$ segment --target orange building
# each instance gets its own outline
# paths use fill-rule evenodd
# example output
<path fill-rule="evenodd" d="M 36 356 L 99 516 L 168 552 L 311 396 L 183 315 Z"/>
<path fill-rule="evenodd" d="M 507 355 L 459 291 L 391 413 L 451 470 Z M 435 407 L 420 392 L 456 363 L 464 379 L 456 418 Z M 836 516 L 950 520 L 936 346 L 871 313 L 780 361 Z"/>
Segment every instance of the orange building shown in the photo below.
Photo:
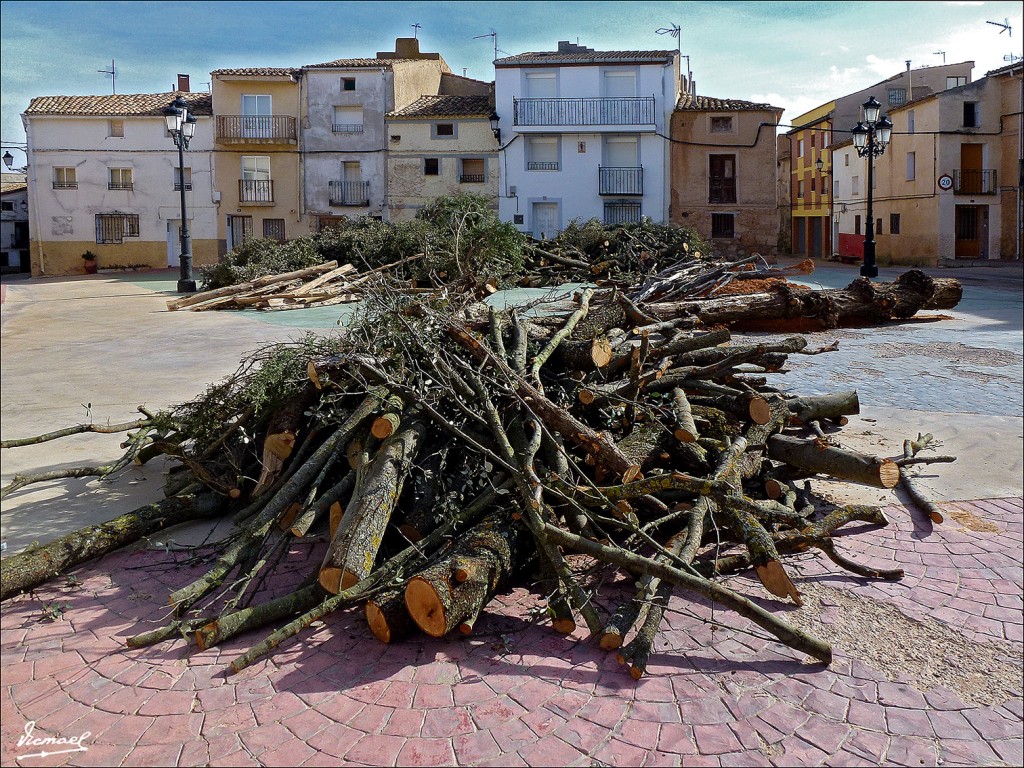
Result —
<path fill-rule="evenodd" d="M 790 141 L 790 177 L 789 204 L 791 224 L 791 249 L 794 254 L 816 258 L 828 257 L 832 252 L 831 202 L 832 198 L 830 184 L 831 160 L 828 148 L 831 142 L 836 101 L 831 101 L 793 120 L 795 127 L 788 134 Z"/>

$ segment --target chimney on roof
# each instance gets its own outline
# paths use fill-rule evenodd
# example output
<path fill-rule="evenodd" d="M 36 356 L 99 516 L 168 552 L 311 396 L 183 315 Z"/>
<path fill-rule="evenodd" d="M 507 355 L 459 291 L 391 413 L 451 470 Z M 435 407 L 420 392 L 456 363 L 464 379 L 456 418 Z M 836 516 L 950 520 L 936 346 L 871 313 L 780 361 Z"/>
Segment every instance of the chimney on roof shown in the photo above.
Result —
<path fill-rule="evenodd" d="M 557 53 L 593 53 L 594 49 L 567 41 L 558 41 Z"/>
<path fill-rule="evenodd" d="M 190 80 L 188 74 L 179 74 L 177 76 L 177 91 L 186 93 L 190 92 Z"/>
<path fill-rule="evenodd" d="M 380 51 L 375 55 L 379 59 L 408 59 L 431 60 L 441 60 L 440 53 L 421 52 L 418 38 L 396 38 L 395 51 Z"/>

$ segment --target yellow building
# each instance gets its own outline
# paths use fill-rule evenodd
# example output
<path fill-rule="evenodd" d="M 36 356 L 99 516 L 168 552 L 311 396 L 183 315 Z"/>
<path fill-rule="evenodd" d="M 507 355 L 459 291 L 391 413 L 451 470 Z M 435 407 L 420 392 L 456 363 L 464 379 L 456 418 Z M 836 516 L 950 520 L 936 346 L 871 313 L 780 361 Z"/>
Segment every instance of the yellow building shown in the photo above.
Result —
<path fill-rule="evenodd" d="M 301 102 L 301 70 L 289 68 L 241 68 L 216 70 L 211 73 L 214 111 L 216 160 L 216 189 L 220 199 L 217 233 L 220 254 L 226 253 L 250 236 L 285 240 L 308 234 L 309 228 L 303 213 L 298 119 Z"/>
<path fill-rule="evenodd" d="M 423 96 L 405 108 L 389 113 L 385 118 L 390 141 L 387 163 L 388 188 L 387 203 L 389 219 L 395 221 L 411 220 L 424 205 L 441 196 L 469 193 L 488 196 L 497 212 L 499 169 L 497 159 L 498 143 L 489 123 L 495 105 L 492 95 L 439 95 Z"/>
<path fill-rule="evenodd" d="M 790 247 L 794 254 L 818 258 L 832 255 L 831 196 L 830 182 L 831 159 L 828 147 L 832 140 L 833 120 L 837 102 L 831 101 L 794 119 L 795 128 L 788 132 L 790 143 L 790 167 L 789 204 L 791 224 Z M 822 168 L 816 167 L 820 160 Z"/>

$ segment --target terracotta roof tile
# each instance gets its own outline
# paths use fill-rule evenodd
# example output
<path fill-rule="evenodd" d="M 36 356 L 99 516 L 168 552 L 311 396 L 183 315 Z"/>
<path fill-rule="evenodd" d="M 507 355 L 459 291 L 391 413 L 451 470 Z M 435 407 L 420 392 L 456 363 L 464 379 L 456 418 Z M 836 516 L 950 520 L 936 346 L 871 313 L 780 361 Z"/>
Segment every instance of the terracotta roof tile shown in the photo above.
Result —
<path fill-rule="evenodd" d="M 212 96 L 208 93 L 193 93 L 167 92 L 154 94 L 124 94 L 93 96 L 42 96 L 33 98 L 25 111 L 26 115 L 61 115 L 120 116 L 162 116 L 161 110 L 169 105 L 176 96 L 182 96 L 189 106 L 189 110 L 198 116 L 212 116 Z"/>
<path fill-rule="evenodd" d="M 782 108 L 766 103 L 758 103 L 734 99 L 725 99 L 698 95 L 694 97 L 684 93 L 680 98 L 675 107 L 676 111 L 688 110 L 695 111 L 782 111 Z"/>
<path fill-rule="evenodd" d="M 543 64 L 548 65 L 601 63 L 649 63 L 670 62 L 677 53 L 672 50 L 623 51 L 587 51 L 566 51 L 528 52 L 499 59 L 494 62 L 494 67 L 512 67 L 524 64 Z"/>
<path fill-rule="evenodd" d="M 4 194 L 21 191 L 27 189 L 27 182 L 23 181 L 19 182 L 3 182 L 0 186 L 0 191 Z"/>
<path fill-rule="evenodd" d="M 484 95 L 424 95 L 411 104 L 401 109 L 387 114 L 385 119 L 402 118 L 472 117 L 488 117 L 494 109 L 491 97 Z"/>
<path fill-rule="evenodd" d="M 414 61 L 420 61 L 416 59 L 407 59 L 359 58 L 349 58 L 347 59 L 338 59 L 333 61 L 316 64 L 305 65 L 302 69 L 335 68 L 378 68 L 391 69 L 393 64 Z"/>
<path fill-rule="evenodd" d="M 218 69 L 211 72 L 211 75 L 238 76 L 291 76 L 298 70 L 294 68 L 263 67 L 250 67 L 246 68 L 232 68 Z"/>

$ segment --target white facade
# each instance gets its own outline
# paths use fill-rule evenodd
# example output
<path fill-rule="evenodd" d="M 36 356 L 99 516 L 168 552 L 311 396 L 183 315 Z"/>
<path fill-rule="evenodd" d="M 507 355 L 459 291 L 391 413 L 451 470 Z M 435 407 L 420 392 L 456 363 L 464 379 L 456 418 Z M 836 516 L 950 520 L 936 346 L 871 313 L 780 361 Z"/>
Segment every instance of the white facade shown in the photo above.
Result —
<path fill-rule="evenodd" d="M 300 132 L 303 156 L 303 189 L 306 211 L 314 216 L 338 216 L 381 215 L 384 209 L 386 186 L 385 130 L 384 115 L 392 108 L 394 71 L 382 68 L 308 69 L 303 72 L 304 91 L 302 125 Z M 353 82 L 347 91 L 345 81 Z"/>
<path fill-rule="evenodd" d="M 24 268 L 28 260 L 28 194 L 24 175 L 3 173 L 2 210 L 0 214 L 0 272 L 11 272 L 28 271 Z"/>
<path fill-rule="evenodd" d="M 27 138 L 29 202 L 34 274 L 65 274 L 81 272 L 81 252 L 91 250 L 99 255 L 99 266 L 177 266 L 179 258 L 180 192 L 176 187 L 179 157 L 161 116 L 131 116 L 32 114 L 32 107 L 23 117 Z M 195 134 L 185 155 L 186 203 L 195 255 L 200 256 L 199 243 L 216 241 L 216 194 L 213 183 L 213 140 L 212 117 L 198 114 Z M 120 238 L 103 235 L 103 216 L 125 215 Z M 167 94 L 167 104 L 175 94 Z"/>
<path fill-rule="evenodd" d="M 597 219 L 610 223 L 637 220 L 643 215 L 661 223 L 668 220 L 670 154 L 668 141 L 671 114 L 679 94 L 679 57 L 675 51 L 599 52 L 562 42 L 557 52 L 519 55 L 495 62 L 496 110 L 501 131 L 499 216 L 535 237 L 550 236 L 575 219 Z"/>

